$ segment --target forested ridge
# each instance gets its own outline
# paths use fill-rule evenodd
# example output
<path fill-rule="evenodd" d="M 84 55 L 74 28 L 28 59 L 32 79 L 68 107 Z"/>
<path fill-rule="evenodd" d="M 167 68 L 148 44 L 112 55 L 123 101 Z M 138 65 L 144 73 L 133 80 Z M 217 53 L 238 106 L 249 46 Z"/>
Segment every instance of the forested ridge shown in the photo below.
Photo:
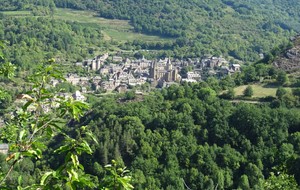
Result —
<path fill-rule="evenodd" d="M 173 38 L 175 42 L 172 46 L 161 44 L 164 49 L 170 50 L 169 54 L 172 54 L 178 57 L 196 57 L 208 53 L 218 55 L 229 55 L 235 58 L 247 61 L 255 61 L 259 59 L 259 54 L 263 53 L 267 54 L 272 48 L 287 42 L 289 38 L 299 29 L 299 8 L 300 6 L 298 1 L 263 1 L 259 0 L 253 1 L 222 1 L 218 0 L 210 1 L 147 1 L 143 0 L 135 1 L 111 1 L 107 0 L 99 1 L 82 1 L 78 0 L 54 1 L 50 0 L 28 1 L 17 1 L 4 1 L 0 8 L 0 10 L 32 10 L 45 12 L 45 8 L 51 11 L 55 11 L 55 7 L 69 8 L 81 10 L 90 10 L 97 11 L 99 16 L 112 19 L 114 18 L 130 20 L 136 32 L 139 32 Z M 143 41 L 136 41 L 135 46 L 147 46 Z"/>

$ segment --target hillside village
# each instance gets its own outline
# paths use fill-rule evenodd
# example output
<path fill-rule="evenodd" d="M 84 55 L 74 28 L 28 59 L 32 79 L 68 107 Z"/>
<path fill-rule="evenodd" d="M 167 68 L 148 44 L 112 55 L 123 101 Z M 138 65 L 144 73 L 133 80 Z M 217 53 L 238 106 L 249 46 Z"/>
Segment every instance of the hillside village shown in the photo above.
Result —
<path fill-rule="evenodd" d="M 222 57 L 206 56 L 199 58 L 183 60 L 167 58 L 156 60 L 148 60 L 144 58 L 138 59 L 134 59 L 124 58 L 120 56 L 109 56 L 109 54 L 105 54 L 103 55 L 94 57 L 94 58 L 75 63 L 75 67 L 84 67 L 89 73 L 93 73 L 93 76 L 80 76 L 70 73 L 65 76 L 67 82 L 75 86 L 80 87 L 80 91 L 73 92 L 73 94 L 60 92 L 56 97 L 74 98 L 72 99 L 85 102 L 86 98 L 84 94 L 89 93 L 95 93 L 96 91 L 105 92 L 113 92 L 124 93 L 133 87 L 145 85 L 147 89 L 152 88 L 163 88 L 174 84 L 178 84 L 182 82 L 198 82 L 205 79 L 210 76 L 214 76 L 220 78 L 241 71 L 240 64 L 233 64 Z M 15 100 L 15 104 L 18 108 L 26 102 L 23 98 Z M 43 111 L 48 112 L 53 108 L 57 107 L 57 105 L 51 105 L 43 106 Z M 0 152 L 7 152 L 7 147 L 0 144 Z M 51 85 L 55 86 L 63 81 L 53 80 Z M 5 125 L 0 118 L 0 127 Z M 134 93 L 144 93 L 141 91 L 137 91 Z M 29 111 L 31 108 L 29 105 Z"/>
<path fill-rule="evenodd" d="M 182 82 L 197 82 L 203 80 L 209 76 L 215 76 L 219 78 L 228 75 L 230 75 L 236 72 L 240 72 L 240 64 L 235 64 L 229 63 L 224 57 L 204 56 L 203 58 L 199 58 L 183 60 L 167 58 L 156 60 L 148 60 L 144 58 L 138 59 L 134 59 L 124 58 L 120 56 L 110 56 L 108 53 L 101 56 L 97 56 L 94 58 L 75 63 L 76 67 L 83 67 L 90 72 L 96 73 L 96 75 L 92 77 L 80 76 L 73 74 L 68 74 L 65 79 L 70 83 L 76 86 L 80 86 L 83 93 L 87 92 L 87 87 L 93 91 L 100 90 L 107 92 L 117 91 L 120 92 L 125 92 L 128 88 L 149 83 L 153 87 L 161 88 Z"/>

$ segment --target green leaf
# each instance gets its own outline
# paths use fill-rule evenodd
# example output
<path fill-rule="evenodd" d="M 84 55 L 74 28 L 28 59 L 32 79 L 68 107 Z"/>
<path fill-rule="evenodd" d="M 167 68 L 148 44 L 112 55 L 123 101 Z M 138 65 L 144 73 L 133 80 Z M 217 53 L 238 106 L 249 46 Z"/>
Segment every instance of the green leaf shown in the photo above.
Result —
<path fill-rule="evenodd" d="M 31 100 L 27 102 L 25 103 L 27 104 L 23 105 L 22 109 L 25 111 L 27 110 L 27 108 L 34 102 Z"/>
<path fill-rule="evenodd" d="M 19 141 L 22 141 L 24 136 L 26 132 L 27 131 L 23 129 L 20 133 L 19 136 Z"/>
<path fill-rule="evenodd" d="M 73 169 L 72 168 L 71 172 L 74 180 L 78 181 L 78 177 L 79 177 L 78 173 Z"/>
<path fill-rule="evenodd" d="M 49 123 L 49 125 L 53 127 L 59 131 L 62 131 L 62 128 L 55 123 L 53 122 Z"/>
<path fill-rule="evenodd" d="M 41 151 L 41 149 L 45 149 L 48 147 L 43 143 L 38 141 L 34 141 L 32 144 L 32 147 L 38 151 L 38 150 Z"/>
<path fill-rule="evenodd" d="M 18 178 L 18 185 L 21 185 L 22 183 L 22 176 L 21 174 Z"/>
<path fill-rule="evenodd" d="M 81 164 L 78 165 L 81 170 L 84 170 L 84 166 Z"/>
<path fill-rule="evenodd" d="M 79 166 L 79 163 L 78 156 L 74 154 L 71 154 L 71 158 L 74 166 L 77 167 Z"/>
<path fill-rule="evenodd" d="M 21 153 L 25 156 L 32 157 L 36 157 L 41 158 L 41 154 L 39 153 L 35 150 L 31 150 L 33 149 L 29 150 L 25 152 Z"/>
<path fill-rule="evenodd" d="M 60 153 L 65 152 L 69 150 L 70 150 L 70 146 L 68 145 L 64 145 L 62 146 L 61 146 L 53 152 L 56 153 Z"/>
<path fill-rule="evenodd" d="M 20 158 L 21 154 L 20 152 L 16 152 L 14 158 L 14 160 L 18 160 Z"/>
<path fill-rule="evenodd" d="M 42 176 L 41 180 L 40 185 L 45 185 L 45 182 L 50 175 L 53 175 L 53 171 L 49 171 L 51 172 L 47 172 Z"/>
<path fill-rule="evenodd" d="M 67 172 L 70 180 L 71 179 L 73 181 L 78 181 L 78 176 L 79 176 L 77 172 L 73 169 L 69 170 L 67 170 Z"/>
<path fill-rule="evenodd" d="M 84 139 L 82 143 L 80 143 L 80 144 L 82 148 L 83 149 L 79 148 L 79 150 L 83 150 L 85 152 L 89 154 L 92 154 L 92 151 L 88 143 L 87 143 Z"/>
<path fill-rule="evenodd" d="M 89 131 L 88 130 L 85 134 L 91 138 L 92 138 L 93 141 L 97 144 L 99 144 L 97 140 L 93 134 Z"/>
<path fill-rule="evenodd" d="M 53 131 L 51 127 L 49 125 L 46 129 L 46 130 L 48 137 L 53 137 L 54 135 L 53 136 Z"/>
<path fill-rule="evenodd" d="M 87 175 L 82 175 L 79 177 L 79 181 L 85 186 L 87 186 L 91 188 L 96 188 L 95 182 L 94 184 Z"/>
<path fill-rule="evenodd" d="M 66 186 L 69 188 L 67 189 L 73 190 L 74 189 L 70 181 L 66 183 Z"/>

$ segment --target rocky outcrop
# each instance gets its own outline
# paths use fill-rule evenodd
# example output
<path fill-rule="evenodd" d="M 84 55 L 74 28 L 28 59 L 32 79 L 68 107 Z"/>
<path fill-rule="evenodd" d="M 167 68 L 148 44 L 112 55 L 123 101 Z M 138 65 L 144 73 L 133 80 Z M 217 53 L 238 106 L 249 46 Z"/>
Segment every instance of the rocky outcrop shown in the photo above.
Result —
<path fill-rule="evenodd" d="M 274 66 L 287 72 L 290 73 L 298 71 L 300 71 L 300 37 L 299 35 L 291 39 L 293 41 L 294 47 L 291 48 L 285 51 L 281 56 L 276 59 L 275 60 L 273 63 Z"/>

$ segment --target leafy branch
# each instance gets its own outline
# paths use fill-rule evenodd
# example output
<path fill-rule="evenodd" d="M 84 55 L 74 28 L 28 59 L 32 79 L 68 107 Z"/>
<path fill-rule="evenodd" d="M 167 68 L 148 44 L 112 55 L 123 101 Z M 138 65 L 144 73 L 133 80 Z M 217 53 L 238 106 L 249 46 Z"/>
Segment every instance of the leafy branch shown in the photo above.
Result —
<path fill-rule="evenodd" d="M 21 162 L 24 157 L 38 159 L 42 159 L 44 143 L 47 139 L 50 140 L 53 136 L 62 135 L 65 137 L 65 143 L 53 153 L 66 153 L 66 158 L 64 163 L 55 171 L 45 173 L 42 177 L 39 186 L 48 189 L 46 181 L 51 173 L 54 180 L 62 182 L 66 180 L 66 186 L 72 189 L 76 189 L 79 184 L 92 187 L 93 183 L 89 181 L 87 176 L 84 173 L 84 168 L 79 162 L 78 156 L 84 153 L 92 154 L 92 151 L 85 139 L 76 140 L 67 135 L 64 130 L 64 126 L 69 120 L 73 119 L 78 120 L 88 108 L 87 104 L 82 102 L 76 101 L 71 98 L 65 98 L 50 91 L 49 83 L 53 80 L 64 80 L 62 73 L 57 68 L 53 59 L 40 66 L 40 67 L 32 76 L 27 77 L 32 89 L 26 93 L 18 96 L 19 100 L 24 102 L 22 109 L 15 111 L 13 120 L 5 127 L 15 127 L 18 134 L 16 139 L 1 139 L 7 141 L 10 145 L 10 154 L 6 159 L 7 162 L 12 162 L 10 167 L 6 174 L 1 178 L 0 185 L 3 185 L 17 163 Z M 1 67 L 1 74 L 7 77 L 12 77 L 14 70 L 12 67 Z M 85 135 L 90 134 L 86 127 L 82 127 Z M 34 184 L 30 187 L 36 187 L 38 184 Z M 85 175 L 79 176 L 78 172 Z M 5 66 L 11 66 L 10 64 Z"/>

